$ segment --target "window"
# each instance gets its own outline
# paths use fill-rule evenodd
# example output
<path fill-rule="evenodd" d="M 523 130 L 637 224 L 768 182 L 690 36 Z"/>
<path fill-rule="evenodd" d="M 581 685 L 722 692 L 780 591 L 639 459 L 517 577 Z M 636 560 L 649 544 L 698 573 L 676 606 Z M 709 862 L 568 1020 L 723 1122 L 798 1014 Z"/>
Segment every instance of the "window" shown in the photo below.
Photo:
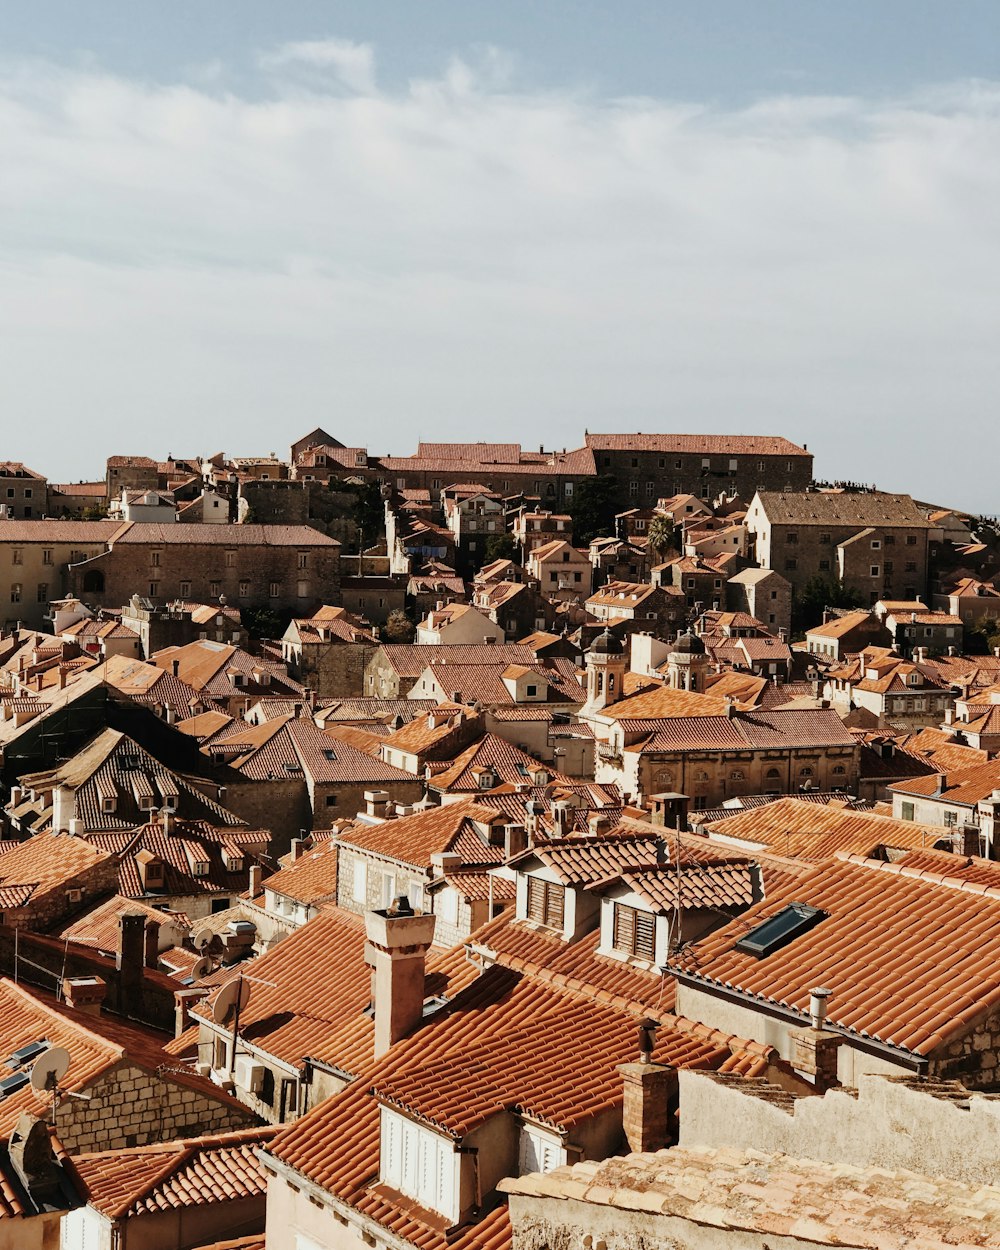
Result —
<path fill-rule="evenodd" d="M 819 541 L 820 545 L 831 545 L 831 534 L 826 532 L 821 532 L 819 536 Z"/>
<path fill-rule="evenodd" d="M 239 593 L 241 597 L 245 597 L 249 595 L 250 585 L 249 581 L 239 581 Z"/>
<path fill-rule="evenodd" d="M 297 565 L 298 569 L 306 569 L 308 566 L 308 552 L 298 552 L 297 559 Z"/>
<path fill-rule="evenodd" d="M 649 911 L 641 911 L 621 903 L 615 903 L 615 911 L 614 948 L 623 954 L 632 956 L 636 959 L 654 960 L 656 956 L 656 917 Z"/>
<path fill-rule="evenodd" d="M 762 959 L 807 932 L 826 917 L 826 913 L 814 907 L 793 902 L 753 929 L 735 943 L 735 949 L 743 953 L 755 955 L 758 959 Z"/>
<path fill-rule="evenodd" d="M 526 695 L 531 698 L 537 694 L 537 685 L 526 685 Z"/>
<path fill-rule="evenodd" d="M 269 594 L 271 598 L 278 598 L 280 593 L 280 587 L 278 582 L 271 582 L 269 585 Z"/>
<path fill-rule="evenodd" d="M 225 561 L 225 567 L 230 568 L 235 567 L 236 553 L 234 550 L 227 550 L 224 557 Z"/>
<path fill-rule="evenodd" d="M 906 538 L 906 546 L 917 546 L 917 539 L 915 535 L 907 535 Z"/>
<path fill-rule="evenodd" d="M 43 564 L 50 565 L 53 563 L 52 554 L 53 556 L 52 549 L 43 549 Z"/>
<path fill-rule="evenodd" d="M 631 457 L 631 467 L 634 468 L 638 467 L 639 462 L 637 457 Z"/>
<path fill-rule="evenodd" d="M 913 802 L 904 801 L 901 804 L 900 814 L 902 819 L 906 821 L 913 821 L 915 816 L 915 806 Z"/>
<path fill-rule="evenodd" d="M 21 583 L 13 583 L 11 586 L 11 592 L 10 597 L 11 603 L 21 603 L 22 587 Z"/>
<path fill-rule="evenodd" d="M 830 571 L 831 563 L 829 559 L 820 559 L 818 566 L 821 571 Z"/>
<path fill-rule="evenodd" d="M 711 463 L 709 457 L 703 457 L 701 460 L 701 465 L 702 469 L 709 469 Z"/>
<path fill-rule="evenodd" d="M 191 595 L 191 581 L 180 581 L 180 596 L 185 599 Z"/>
<path fill-rule="evenodd" d="M 336 807 L 338 802 L 338 798 L 336 794 L 327 794 L 325 797 L 325 806 L 328 808 Z"/>
<path fill-rule="evenodd" d="M 904 566 L 905 572 L 916 572 L 916 561 L 906 561 Z"/>
<path fill-rule="evenodd" d="M 217 598 L 219 597 L 221 590 L 221 582 L 214 580 L 209 583 L 209 589 L 210 597 Z"/>
<path fill-rule="evenodd" d="M 871 550 L 881 550 L 881 541 L 877 539 L 871 540 Z"/>
<path fill-rule="evenodd" d="M 26 500 L 32 498 L 33 494 L 32 488 L 25 488 L 23 492 L 23 496 Z"/>
<path fill-rule="evenodd" d="M 787 558 L 785 561 L 785 570 L 795 570 L 797 567 L 797 560 L 794 558 Z"/>
<path fill-rule="evenodd" d="M 161 553 L 157 550 L 154 550 L 149 553 L 150 557 L 150 567 L 160 567 L 160 557 Z"/>
<path fill-rule="evenodd" d="M 565 891 L 562 885 L 546 881 L 533 877 L 528 877 L 527 914 L 529 919 L 550 928 L 562 929 L 564 921 L 564 899 Z"/>
<path fill-rule="evenodd" d="M 637 496 L 639 492 L 639 484 L 638 480 L 631 480 L 629 483 L 629 492 L 630 496 Z"/>
<path fill-rule="evenodd" d="M 15 565 L 19 565 L 23 564 L 23 549 L 14 547 L 12 555 L 12 563 Z"/>
<path fill-rule="evenodd" d="M 39 583 L 37 587 L 37 592 L 36 601 L 39 603 L 45 603 L 48 601 L 49 589 L 48 583 Z"/>
<path fill-rule="evenodd" d="M 943 822 L 946 827 L 954 827 L 957 823 L 957 812 L 949 810 L 945 810 L 943 818 Z"/>
<path fill-rule="evenodd" d="M 355 902 L 363 903 L 367 902 L 367 863 L 362 859 L 356 858 L 353 864 L 352 897 Z"/>
<path fill-rule="evenodd" d="M 157 581 L 151 581 L 148 585 L 148 594 L 150 598 L 156 598 L 159 594 L 160 583 Z"/>
<path fill-rule="evenodd" d="M 788 532 L 786 535 L 786 543 L 794 545 L 798 543 L 798 532 Z"/>
<path fill-rule="evenodd" d="M 871 565 L 870 568 L 870 575 L 873 577 L 879 577 L 881 570 L 879 565 Z"/>
<path fill-rule="evenodd" d="M 738 464 L 737 460 L 734 458 L 730 458 L 728 464 L 729 469 L 730 473 L 737 473 Z"/>
<path fill-rule="evenodd" d="M 451 1222 L 457 1222 L 457 1154 L 452 1144 L 438 1134 L 383 1106 L 381 1114 L 380 1180 L 446 1217 Z"/>

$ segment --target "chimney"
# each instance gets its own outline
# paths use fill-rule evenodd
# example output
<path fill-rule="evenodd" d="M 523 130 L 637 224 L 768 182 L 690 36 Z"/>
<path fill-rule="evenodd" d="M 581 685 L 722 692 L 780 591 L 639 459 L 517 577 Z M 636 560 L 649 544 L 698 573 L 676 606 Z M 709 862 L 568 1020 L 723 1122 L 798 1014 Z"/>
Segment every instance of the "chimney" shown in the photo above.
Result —
<path fill-rule="evenodd" d="M 170 835 L 174 830 L 176 823 L 175 814 L 172 808 L 165 806 L 160 810 L 160 821 L 164 834 Z"/>
<path fill-rule="evenodd" d="M 292 862 L 297 861 L 306 850 L 309 839 L 301 837 L 291 839 L 290 851 L 291 849 L 291 858 Z"/>
<path fill-rule="evenodd" d="M 134 1004 L 141 1000 L 144 962 L 145 958 L 145 915 L 124 913 L 119 917 L 120 939 L 116 963 L 119 973 L 117 1010 L 123 1014 L 134 1009 Z"/>
<path fill-rule="evenodd" d="M 176 710 L 172 703 L 167 702 L 164 705 L 165 720 L 168 725 L 173 725 L 176 723 L 177 715 Z"/>
<path fill-rule="evenodd" d="M 434 938 L 435 915 L 413 912 L 406 895 L 397 897 L 389 908 L 366 912 L 365 919 L 367 940 L 366 958 L 373 967 L 373 995 L 375 1028 L 374 1055 L 377 1059 L 420 1024 L 423 1012 L 426 953 Z"/>
<path fill-rule="evenodd" d="M 364 791 L 364 798 L 366 806 L 366 812 L 368 816 L 386 819 L 389 799 L 389 793 L 383 790 Z"/>
<path fill-rule="evenodd" d="M 64 978 L 62 982 L 62 994 L 65 1005 L 86 1015 L 99 1016 L 106 996 L 107 984 L 100 976 L 87 977 Z"/>
<path fill-rule="evenodd" d="M 441 877 L 461 867 L 462 861 L 462 856 L 456 852 L 441 851 L 443 852 L 434 852 L 431 856 L 431 864 L 434 877 Z"/>
<path fill-rule="evenodd" d="M 558 800 L 552 804 L 553 837 L 560 838 L 566 837 L 570 829 L 570 815 L 569 804 L 564 800 Z"/>
<path fill-rule="evenodd" d="M 945 725 L 953 725 L 955 718 L 955 709 L 952 707 L 946 709 L 944 713 L 944 721 Z"/>
<path fill-rule="evenodd" d="M 634 1152 L 648 1152 L 664 1148 L 669 1144 L 671 1113 L 676 1100 L 678 1085 L 677 1071 L 669 1066 L 652 1063 L 652 1056 L 657 1022 L 647 1019 L 639 1024 L 639 1061 L 617 1065 L 623 1079 L 623 1126 L 630 1150 Z"/>
<path fill-rule="evenodd" d="M 179 676 L 179 672 L 180 662 L 177 658 L 171 661 L 171 670 L 172 674 L 175 678 Z"/>
<path fill-rule="evenodd" d="M 523 825 L 513 824 L 504 825 L 504 857 L 508 860 L 526 850 L 528 845 L 528 838 L 526 830 Z"/>
<path fill-rule="evenodd" d="M 966 856 L 980 856 L 982 852 L 981 837 L 981 831 L 979 825 L 972 823 L 964 823 L 955 830 L 952 836 L 953 848 L 956 854 Z"/>
<path fill-rule="evenodd" d="M 68 1205 L 64 1196 L 64 1176 L 53 1149 L 47 1123 L 25 1111 L 21 1113 L 8 1141 L 8 1156 L 19 1180 L 38 1210 L 65 1210 Z"/>
<path fill-rule="evenodd" d="M 596 837 L 602 836 L 610 832 L 612 825 L 611 820 L 606 815 L 594 814 L 589 817 L 588 824 L 589 832 Z"/>
<path fill-rule="evenodd" d="M 731 695 L 725 695 L 726 707 L 726 717 L 731 720 L 735 718 L 737 709 L 736 708 L 736 699 Z"/>
<path fill-rule="evenodd" d="M 249 874 L 249 894 L 252 900 L 260 893 L 262 884 L 263 870 L 262 866 L 258 864 L 250 865 Z"/>
<path fill-rule="evenodd" d="M 827 1015 L 827 1004 L 832 991 L 825 988 L 816 988 L 810 991 L 809 1004 L 810 1026 L 790 1031 L 791 1053 L 790 1062 L 796 1070 L 812 1077 L 816 1090 L 821 1093 L 838 1084 L 838 1052 L 842 1039 L 840 1034 L 826 1029 Z"/>
<path fill-rule="evenodd" d="M 206 988 L 194 987 L 179 990 L 174 992 L 175 1008 L 175 1038 L 179 1037 L 191 1024 L 190 1009 L 205 997 L 211 992 Z"/>

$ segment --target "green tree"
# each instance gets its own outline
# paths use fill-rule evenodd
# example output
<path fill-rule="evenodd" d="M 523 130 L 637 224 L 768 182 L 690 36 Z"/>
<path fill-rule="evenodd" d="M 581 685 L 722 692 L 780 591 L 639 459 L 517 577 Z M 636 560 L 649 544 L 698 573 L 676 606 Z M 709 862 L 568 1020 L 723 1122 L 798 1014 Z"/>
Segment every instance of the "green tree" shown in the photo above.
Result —
<path fill-rule="evenodd" d="M 293 614 L 291 610 L 278 611 L 266 606 L 256 607 L 241 607 L 241 621 L 252 639 L 265 639 L 276 640 L 281 638 L 288 627 Z"/>
<path fill-rule="evenodd" d="M 673 519 L 666 515 L 656 515 L 649 524 L 647 532 L 649 548 L 652 554 L 660 560 L 671 550 L 675 548 L 675 527 Z"/>
<path fill-rule="evenodd" d="M 824 608 L 850 609 L 863 607 L 863 601 L 859 593 L 836 580 L 817 574 L 810 578 L 799 592 L 793 592 L 792 613 L 792 628 L 799 634 L 822 622 Z"/>
<path fill-rule="evenodd" d="M 518 553 L 517 546 L 512 536 L 506 533 L 501 533 L 488 536 L 485 544 L 484 563 L 488 564 L 501 559 L 514 559 Z"/>
<path fill-rule="evenodd" d="M 411 643 L 415 635 L 415 626 L 412 620 L 400 609 L 396 609 L 390 612 L 380 634 L 386 641 L 394 643 Z"/>
<path fill-rule="evenodd" d="M 385 536 L 385 513 L 380 484 L 373 482 L 350 482 L 342 484 L 341 489 L 347 489 L 357 497 L 351 512 L 351 516 L 358 528 L 358 549 L 360 553 L 362 542 L 366 549 L 378 543 Z"/>
<path fill-rule="evenodd" d="M 965 631 L 963 649 L 966 654 L 973 655 L 984 655 L 991 654 L 1000 644 L 1000 622 L 984 616 L 972 623 Z"/>
<path fill-rule="evenodd" d="M 569 510 L 574 522 L 574 543 L 578 546 L 587 546 L 594 537 L 612 535 L 615 529 L 617 479 L 612 475 L 604 474 L 582 480 L 576 487 L 572 503 Z"/>

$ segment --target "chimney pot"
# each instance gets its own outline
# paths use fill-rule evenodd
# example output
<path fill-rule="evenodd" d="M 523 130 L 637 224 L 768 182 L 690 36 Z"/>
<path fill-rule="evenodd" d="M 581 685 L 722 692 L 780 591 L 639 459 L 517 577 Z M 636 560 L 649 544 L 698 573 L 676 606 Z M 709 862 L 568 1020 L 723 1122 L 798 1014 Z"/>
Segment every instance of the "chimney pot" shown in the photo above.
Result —
<path fill-rule="evenodd" d="M 820 987 L 810 991 L 810 1015 L 812 1027 L 819 1030 L 824 1029 L 827 1013 L 827 1002 L 833 991 L 827 988 Z"/>

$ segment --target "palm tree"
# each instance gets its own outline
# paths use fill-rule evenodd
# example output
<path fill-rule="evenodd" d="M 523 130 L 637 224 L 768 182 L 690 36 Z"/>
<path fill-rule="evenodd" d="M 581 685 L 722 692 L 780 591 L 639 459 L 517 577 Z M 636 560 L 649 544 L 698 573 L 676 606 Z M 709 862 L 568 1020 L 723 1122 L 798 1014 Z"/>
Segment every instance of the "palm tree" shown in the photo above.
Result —
<path fill-rule="evenodd" d="M 648 544 L 650 551 L 657 556 L 661 556 L 674 547 L 675 527 L 673 520 L 669 515 L 658 514 L 651 521 L 647 529 Z"/>

